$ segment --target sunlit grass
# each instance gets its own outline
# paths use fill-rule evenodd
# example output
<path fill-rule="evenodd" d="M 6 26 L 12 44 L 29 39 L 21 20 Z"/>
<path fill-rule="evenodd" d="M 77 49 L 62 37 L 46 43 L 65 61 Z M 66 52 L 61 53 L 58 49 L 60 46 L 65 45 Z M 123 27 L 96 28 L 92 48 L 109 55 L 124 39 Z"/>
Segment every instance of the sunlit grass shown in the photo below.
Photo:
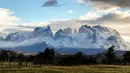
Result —
<path fill-rule="evenodd" d="M 126 66 L 114 65 L 84 65 L 80 66 L 50 66 L 36 67 L 18 67 L 20 68 L 16 67 L 11 67 L 13 68 L 9 67 L 1 67 L 0 69 L 0 73 L 130 73 L 130 66 Z"/>

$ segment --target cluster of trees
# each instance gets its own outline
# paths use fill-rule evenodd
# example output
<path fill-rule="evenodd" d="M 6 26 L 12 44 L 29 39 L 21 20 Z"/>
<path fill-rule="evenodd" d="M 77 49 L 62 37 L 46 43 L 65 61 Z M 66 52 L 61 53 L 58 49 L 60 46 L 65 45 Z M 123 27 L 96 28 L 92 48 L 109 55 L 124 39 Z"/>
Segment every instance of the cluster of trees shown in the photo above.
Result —
<path fill-rule="evenodd" d="M 116 52 L 115 54 L 114 46 L 110 47 L 105 53 L 100 53 L 96 55 L 87 55 L 82 52 L 79 52 L 75 54 L 62 55 L 60 54 L 57 55 L 55 51 L 53 50 L 55 49 L 47 48 L 42 52 L 40 52 L 34 55 L 25 55 L 25 54 L 12 51 L 8 50 L 3 50 L 3 48 L 0 52 L 0 62 L 1 66 L 5 65 L 5 63 L 10 66 L 11 66 L 13 62 L 14 63 L 18 66 L 29 66 L 31 65 L 36 66 L 51 65 L 74 65 L 89 64 L 114 64 L 119 62 L 123 62 L 123 64 L 128 64 L 126 63 L 130 62 L 130 53 L 128 50 L 123 56 L 125 57 L 122 59 L 120 59 L 116 57 Z"/>
<path fill-rule="evenodd" d="M 121 60 L 117 58 L 116 55 L 114 48 L 116 46 L 114 46 L 110 47 L 105 53 L 100 53 L 96 55 L 86 55 L 82 52 L 79 52 L 73 55 L 69 55 L 68 57 L 62 59 L 57 63 L 60 65 L 74 65 L 89 64 L 114 64 L 115 61 L 119 60 Z"/>
<path fill-rule="evenodd" d="M 78 52 L 78 53 L 71 55 L 66 56 L 68 57 L 63 58 L 59 58 L 59 61 L 57 61 L 56 65 L 64 65 L 62 66 L 67 65 L 76 65 L 89 64 L 95 64 L 96 63 L 94 58 L 85 54 L 82 52 Z"/>
<path fill-rule="evenodd" d="M 15 62 L 15 64 L 17 64 L 19 66 L 24 66 L 22 65 L 27 66 L 29 65 L 27 64 L 30 64 L 36 66 L 41 66 L 47 64 L 48 65 L 49 64 L 53 64 L 54 62 L 53 63 L 54 58 L 53 60 L 54 56 L 54 53 L 55 55 L 54 49 L 52 49 L 46 48 L 44 52 L 40 52 L 35 55 L 25 55 L 24 53 L 20 53 L 8 50 L 3 50 L 3 48 L 0 52 L 0 62 L 1 66 L 5 64 L 5 63 L 9 65 L 10 67 L 11 65 L 11 64 Z"/>
<path fill-rule="evenodd" d="M 55 53 L 54 49 L 52 49 L 46 48 L 44 52 L 40 52 L 34 56 L 33 60 L 32 61 L 34 65 L 41 65 L 39 66 L 44 65 L 53 64 L 54 63 L 54 59 Z"/>

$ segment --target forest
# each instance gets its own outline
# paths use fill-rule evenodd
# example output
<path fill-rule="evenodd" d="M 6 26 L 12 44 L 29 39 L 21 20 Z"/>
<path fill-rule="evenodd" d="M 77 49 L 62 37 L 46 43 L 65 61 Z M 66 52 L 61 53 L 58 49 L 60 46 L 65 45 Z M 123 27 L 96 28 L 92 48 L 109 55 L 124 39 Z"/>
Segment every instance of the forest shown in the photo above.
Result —
<path fill-rule="evenodd" d="M 94 55 L 89 55 L 85 54 L 82 52 L 78 52 L 74 54 L 69 53 L 65 54 L 60 53 L 56 52 L 53 48 L 44 48 L 46 49 L 42 52 L 38 52 L 37 54 L 25 54 L 20 52 L 16 52 L 14 51 L 1 49 L 0 54 L 0 65 L 1 67 L 6 66 L 10 66 L 8 67 L 15 66 L 22 67 L 26 67 L 30 66 L 39 67 L 47 65 L 48 67 L 48 65 L 61 66 L 70 66 L 83 65 L 104 64 L 110 64 L 114 65 L 112 64 L 119 65 L 128 65 L 130 61 L 130 52 L 128 51 L 126 51 L 122 57 L 117 57 L 116 55 L 116 51 L 114 50 L 115 46 L 112 46 L 109 48 L 105 52 Z"/>

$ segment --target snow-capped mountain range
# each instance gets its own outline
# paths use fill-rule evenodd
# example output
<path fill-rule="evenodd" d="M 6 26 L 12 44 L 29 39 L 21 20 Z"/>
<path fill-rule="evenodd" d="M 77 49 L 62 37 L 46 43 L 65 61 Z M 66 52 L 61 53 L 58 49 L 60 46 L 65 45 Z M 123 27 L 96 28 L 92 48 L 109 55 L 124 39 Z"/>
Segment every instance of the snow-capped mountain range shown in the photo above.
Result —
<path fill-rule="evenodd" d="M 51 30 L 50 26 L 42 27 L 38 27 L 33 30 L 35 31 L 29 32 L 17 32 L 9 34 L 8 36 L 4 38 L 0 37 L 0 48 L 3 49 L 22 50 L 20 51 L 35 52 L 41 51 L 46 47 L 52 47 L 54 48 L 58 51 L 77 51 L 83 50 L 81 51 L 90 50 L 92 51 L 101 49 L 104 50 L 105 50 L 114 45 L 116 50 L 129 50 L 127 46 L 126 45 L 125 41 L 121 38 L 120 34 L 115 30 L 107 27 L 99 26 L 90 26 L 84 25 L 80 27 L 79 30 L 74 30 L 74 31 L 70 28 L 69 27 L 65 29 L 59 29 L 53 36 L 53 34 Z M 97 50 L 96 52 L 98 52 Z"/>

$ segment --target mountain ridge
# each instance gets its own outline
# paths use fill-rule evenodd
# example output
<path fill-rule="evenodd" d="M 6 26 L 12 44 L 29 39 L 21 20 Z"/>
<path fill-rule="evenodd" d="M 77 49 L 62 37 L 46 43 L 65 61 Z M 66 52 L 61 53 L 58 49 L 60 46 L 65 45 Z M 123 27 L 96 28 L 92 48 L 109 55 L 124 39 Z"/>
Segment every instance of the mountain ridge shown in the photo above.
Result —
<path fill-rule="evenodd" d="M 126 45 L 125 41 L 121 38 L 120 34 L 115 30 L 114 29 L 102 26 L 92 26 L 82 25 L 76 33 L 71 31 L 73 30 L 69 27 L 65 29 L 60 29 L 53 35 L 52 31 L 50 27 L 51 26 L 39 27 L 35 28 L 34 31 L 30 32 L 21 32 L 23 33 L 18 32 L 12 33 L 7 36 L 4 40 L 0 41 L 0 48 L 10 48 L 14 50 L 18 48 L 24 51 L 25 50 L 31 48 L 33 48 L 29 50 L 32 51 L 31 50 L 35 51 L 39 51 L 38 49 L 44 50 L 42 49 L 46 47 L 51 47 L 59 49 L 62 48 L 80 48 L 84 49 L 91 48 L 97 49 L 101 48 L 106 50 L 108 48 L 113 45 L 114 45 L 116 50 L 129 50 L 127 46 Z M 9 45 L 4 45 L 4 44 L 8 44 Z M 31 47 L 33 46 L 36 48 Z M 34 46 L 35 44 L 37 46 Z"/>

